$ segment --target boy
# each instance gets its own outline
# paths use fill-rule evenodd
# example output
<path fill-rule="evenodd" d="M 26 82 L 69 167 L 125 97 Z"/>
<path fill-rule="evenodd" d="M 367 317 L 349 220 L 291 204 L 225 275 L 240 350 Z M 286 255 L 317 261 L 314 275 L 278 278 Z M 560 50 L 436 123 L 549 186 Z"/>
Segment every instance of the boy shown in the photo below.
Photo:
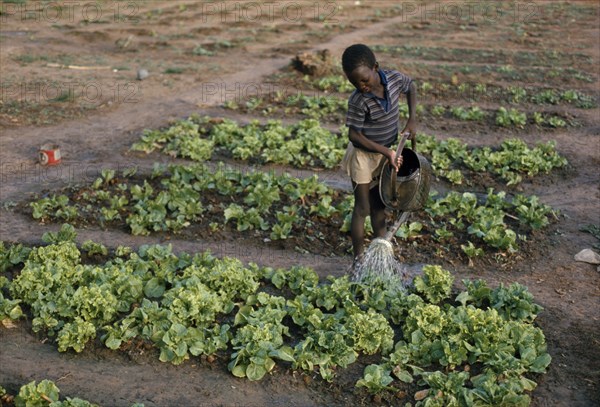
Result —
<path fill-rule="evenodd" d="M 413 141 L 416 134 L 416 90 L 411 78 L 397 71 L 380 69 L 375 57 L 370 48 L 362 44 L 356 44 L 347 48 L 342 55 L 342 67 L 347 78 L 356 89 L 349 98 L 346 124 L 349 128 L 349 144 L 341 166 L 351 177 L 355 200 L 351 223 L 351 235 L 355 262 L 362 256 L 364 249 L 364 226 L 366 218 L 369 214 L 375 237 L 384 237 L 386 230 L 385 207 L 380 198 L 378 184 L 376 180 L 386 159 L 397 170 L 402 164 L 402 156 L 396 157 L 395 151 L 389 148 L 398 140 L 399 108 L 400 93 L 406 95 L 409 112 L 409 118 L 401 134 L 409 133 L 409 138 Z"/>

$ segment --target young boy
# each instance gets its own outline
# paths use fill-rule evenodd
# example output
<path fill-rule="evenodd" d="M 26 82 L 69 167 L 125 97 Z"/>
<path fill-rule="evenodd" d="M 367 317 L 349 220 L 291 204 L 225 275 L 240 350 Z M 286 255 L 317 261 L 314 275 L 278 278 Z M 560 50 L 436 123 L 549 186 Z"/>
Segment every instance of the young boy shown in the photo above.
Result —
<path fill-rule="evenodd" d="M 413 140 L 416 134 L 416 90 L 411 78 L 397 71 L 381 69 L 371 49 L 364 44 L 356 44 L 347 48 L 342 55 L 342 65 L 345 75 L 356 89 L 349 98 L 346 124 L 349 128 L 349 144 L 341 166 L 351 178 L 354 191 L 355 202 L 351 222 L 351 235 L 355 262 L 362 256 L 364 249 L 364 226 L 366 218 L 369 214 L 375 237 L 384 237 L 386 230 L 385 207 L 380 198 L 378 184 L 376 180 L 386 159 L 397 170 L 402 164 L 402 156 L 396 157 L 395 151 L 390 148 L 398 140 L 399 120 L 399 104 L 400 94 L 406 95 L 409 112 L 409 118 L 401 134 L 409 133 L 409 138 Z"/>

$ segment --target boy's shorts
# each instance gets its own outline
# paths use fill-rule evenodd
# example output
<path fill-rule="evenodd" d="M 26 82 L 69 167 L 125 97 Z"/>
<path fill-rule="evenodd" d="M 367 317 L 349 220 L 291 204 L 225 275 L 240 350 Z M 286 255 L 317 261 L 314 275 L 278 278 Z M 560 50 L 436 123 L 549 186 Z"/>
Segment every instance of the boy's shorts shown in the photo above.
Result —
<path fill-rule="evenodd" d="M 381 170 L 382 167 L 386 161 L 386 159 L 382 154 L 378 153 L 368 152 L 354 147 L 352 143 L 349 143 L 344 157 L 341 163 L 341 167 L 351 178 L 356 184 L 370 184 L 370 189 L 377 185 Z"/>

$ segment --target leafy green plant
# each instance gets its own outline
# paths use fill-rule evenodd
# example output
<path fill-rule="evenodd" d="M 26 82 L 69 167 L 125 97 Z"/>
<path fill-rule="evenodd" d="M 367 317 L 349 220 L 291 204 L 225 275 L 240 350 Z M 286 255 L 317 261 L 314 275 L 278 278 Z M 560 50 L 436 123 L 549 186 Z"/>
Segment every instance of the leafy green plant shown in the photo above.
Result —
<path fill-rule="evenodd" d="M 454 117 L 459 119 L 462 120 L 466 120 L 467 118 L 467 112 L 463 107 L 459 106 L 451 108 L 451 112 Z"/>
<path fill-rule="evenodd" d="M 63 242 L 74 242 L 77 236 L 77 232 L 73 226 L 69 224 L 63 224 L 58 232 L 45 232 L 42 237 L 42 240 L 47 243 L 53 244 Z"/>
<path fill-rule="evenodd" d="M 254 229 L 267 230 L 268 226 L 257 208 L 251 208 L 247 210 L 236 204 L 232 204 L 224 210 L 225 221 L 226 223 L 232 219 L 236 221 L 238 231 L 252 230 Z"/>
<path fill-rule="evenodd" d="M 100 255 L 105 256 L 109 253 L 107 249 L 103 244 L 94 242 L 91 240 L 86 240 L 82 245 L 82 250 L 84 250 L 89 256 Z"/>
<path fill-rule="evenodd" d="M 215 55 L 215 51 L 211 51 L 205 48 L 201 45 L 198 45 L 194 47 L 192 51 L 192 54 L 198 56 L 211 56 Z"/>
<path fill-rule="evenodd" d="M 140 140 L 132 145 L 131 149 L 135 151 L 142 151 L 147 154 L 159 149 L 172 156 L 189 158 L 196 161 L 205 161 L 211 158 L 214 148 L 214 141 L 199 137 L 199 125 L 188 119 L 180 121 L 175 124 L 164 131 L 158 130 L 145 130 L 142 135 Z"/>
<path fill-rule="evenodd" d="M 466 383 L 470 376 L 469 372 L 451 372 L 447 374 L 440 371 L 434 372 L 423 372 L 422 377 L 424 382 L 429 388 L 424 391 L 425 395 L 423 399 L 418 401 L 417 406 L 434 406 L 467 405 L 473 402 L 471 397 L 469 397 L 466 387 Z"/>
<path fill-rule="evenodd" d="M 513 203 L 517 215 L 521 220 L 525 222 L 534 229 L 541 229 L 549 224 L 548 216 L 550 215 L 557 216 L 550 206 L 540 203 L 537 196 L 526 197 L 526 196 L 519 194 L 514 197 Z"/>
<path fill-rule="evenodd" d="M 301 221 L 301 218 L 299 214 L 299 207 L 295 205 L 291 206 L 284 206 L 283 211 L 277 212 L 276 217 L 278 222 L 273 225 L 271 234 L 270 238 L 274 240 L 278 240 L 285 239 L 290 236 L 293 227 Z"/>
<path fill-rule="evenodd" d="M 7 319 L 12 320 L 16 320 L 20 318 L 24 315 L 23 311 L 20 305 L 21 301 L 22 300 L 16 299 L 5 298 L 2 290 L 10 284 L 7 278 L 3 276 L 0 276 L 0 321 Z"/>
<path fill-rule="evenodd" d="M 408 224 L 403 224 L 396 232 L 395 236 L 405 240 L 413 239 L 419 236 L 419 234 L 423 228 L 423 224 L 419 222 L 411 222 Z"/>
<path fill-rule="evenodd" d="M 82 352 L 87 343 L 92 339 L 96 337 L 96 329 L 93 323 L 77 317 L 71 322 L 66 322 L 57 335 L 58 351 L 64 352 L 70 348 L 77 352 Z"/>
<path fill-rule="evenodd" d="M 246 324 L 239 329 L 231 342 L 235 351 L 231 357 L 231 361 L 228 366 L 233 375 L 237 377 L 246 377 L 250 380 L 260 380 L 264 375 L 273 370 L 275 363 L 274 358 L 290 362 L 295 362 L 293 350 L 288 346 L 284 346 L 284 335 L 289 336 L 289 328 L 281 323 L 286 314 L 285 307 L 285 299 L 281 297 L 274 297 L 264 293 L 259 293 L 254 300 L 263 307 L 253 309 L 254 296 L 249 300 L 245 306 L 240 308 L 236 317 L 236 323 Z"/>
<path fill-rule="evenodd" d="M 499 314 L 507 320 L 517 320 L 524 321 L 529 323 L 533 322 L 539 313 L 543 308 L 533 302 L 533 297 L 526 287 L 518 283 L 514 283 L 506 287 L 502 284 L 495 289 L 489 288 L 484 280 L 474 280 L 476 281 L 463 280 L 466 290 L 457 296 L 456 300 L 464 306 L 468 304 L 472 304 L 478 307 L 488 306 L 497 310 Z"/>
<path fill-rule="evenodd" d="M 508 91 L 511 97 L 511 102 L 514 103 L 520 103 L 526 98 L 527 94 L 527 92 L 524 88 L 520 87 L 512 87 L 512 86 L 508 88 Z"/>
<path fill-rule="evenodd" d="M 377 393 L 381 392 L 385 390 L 394 390 L 394 387 L 388 385 L 394 381 L 390 374 L 390 371 L 385 369 L 383 366 L 373 364 L 369 365 L 365 368 L 363 378 L 359 379 L 356 384 L 357 387 L 365 387 L 372 393 Z"/>
<path fill-rule="evenodd" d="M 564 127 L 567 125 L 567 122 L 563 119 L 559 117 L 555 116 L 552 116 L 546 121 L 550 126 L 555 128 Z"/>
<path fill-rule="evenodd" d="M 342 75 L 330 75 L 315 79 L 312 83 L 318 89 L 326 91 L 332 91 L 345 93 L 354 91 L 355 89 L 353 85 Z"/>
<path fill-rule="evenodd" d="M 470 121 L 476 121 L 481 120 L 485 117 L 485 113 L 478 107 L 477 106 L 473 106 L 468 110 L 467 114 L 466 119 Z"/>
<path fill-rule="evenodd" d="M 394 343 L 394 333 L 386 318 L 372 309 L 367 312 L 353 312 L 350 316 L 348 323 L 350 330 L 353 332 L 352 337 L 354 344 L 354 349 L 358 351 L 362 351 L 366 354 L 374 354 L 377 352 L 388 353 L 392 350 Z"/>
<path fill-rule="evenodd" d="M 502 127 L 510 127 L 514 126 L 519 128 L 523 128 L 527 122 L 527 117 L 525 113 L 520 112 L 515 109 L 508 110 L 504 107 L 500 107 L 496 114 L 496 124 Z"/>
<path fill-rule="evenodd" d="M 420 84 L 420 90 L 425 93 L 430 91 L 434 88 L 432 84 L 426 81 L 425 81 Z"/>
<path fill-rule="evenodd" d="M 454 233 L 453 232 L 448 230 L 446 226 L 442 226 L 444 227 L 438 228 L 435 231 L 435 237 L 437 241 L 445 241 L 453 237 Z"/>
<path fill-rule="evenodd" d="M 471 281 L 472 280 L 461 280 L 466 289 L 458 295 L 455 300 L 464 306 L 470 303 L 479 308 L 489 305 L 492 289 L 488 287 L 487 283 L 483 280 L 480 279 Z"/>
<path fill-rule="evenodd" d="M 318 367 L 318 370 L 322 378 L 328 381 L 333 380 L 334 374 L 334 369 L 338 366 L 344 368 L 355 362 L 358 354 L 353 348 L 350 340 L 352 333 L 341 318 L 331 314 L 324 315 L 319 309 L 313 309 L 311 314 L 305 318 L 307 327 L 307 332 L 303 340 L 298 343 L 294 349 L 295 361 L 292 365 L 293 368 L 311 371 Z"/>
<path fill-rule="evenodd" d="M 49 213 L 55 218 L 66 220 L 71 220 L 77 217 L 77 209 L 69 204 L 69 198 L 65 195 L 60 195 L 58 196 L 54 195 L 51 197 L 43 198 L 30 204 L 33 212 L 34 219 L 47 220 Z"/>
<path fill-rule="evenodd" d="M 428 265 L 423 268 L 423 276 L 417 276 L 414 280 L 414 285 L 417 292 L 422 295 L 431 303 L 436 304 L 449 297 L 454 279 L 450 274 L 439 266 L 434 266 Z"/>
<path fill-rule="evenodd" d="M 493 308 L 498 310 L 499 314 L 508 320 L 519 320 L 531 323 L 534 321 L 538 314 L 543 308 L 533 302 L 533 297 L 526 287 L 518 283 L 514 283 L 505 288 L 502 284 L 496 289 L 491 291 L 489 295 L 490 304 Z"/>
<path fill-rule="evenodd" d="M 451 112 L 454 117 L 460 120 L 477 121 L 482 119 L 485 117 L 485 113 L 478 107 L 474 106 L 469 109 L 465 109 L 465 108 L 458 106 L 451 109 Z"/>
<path fill-rule="evenodd" d="M 101 176 L 96 179 L 92 185 L 92 188 L 97 190 L 104 186 L 110 185 L 112 183 L 116 173 L 114 170 L 108 169 L 103 169 L 101 172 Z"/>
<path fill-rule="evenodd" d="M 262 98 L 258 97 L 250 97 L 245 103 L 245 105 L 248 109 L 250 111 L 256 110 L 263 102 Z"/>
<path fill-rule="evenodd" d="M 18 394 L 14 400 L 15 406 L 22 407 L 32 407 L 49 405 L 53 407 L 97 407 L 99 406 L 77 397 L 73 398 L 68 397 L 63 401 L 58 400 L 60 391 L 54 382 L 46 379 L 39 382 L 33 381 L 21 387 Z M 0 397 L 3 395 L 1 390 L 3 390 L 0 386 Z M 136 407 L 135 403 L 132 407 Z"/>
<path fill-rule="evenodd" d="M 480 248 L 476 247 L 473 243 L 469 241 L 466 246 L 464 244 L 460 246 L 462 251 L 470 258 L 479 257 L 483 256 L 484 252 L 482 248 Z"/>
<path fill-rule="evenodd" d="M 431 113 L 435 116 L 441 116 L 445 114 L 446 109 L 444 106 L 440 105 L 436 105 L 431 108 Z"/>
<path fill-rule="evenodd" d="M 4 242 L 0 241 L 0 273 L 3 273 L 10 268 L 18 265 L 24 263 L 32 249 L 20 243 L 16 244 L 10 244 L 10 248 L 5 246 Z"/>
<path fill-rule="evenodd" d="M 560 99 L 560 95 L 556 91 L 552 89 L 547 89 L 547 90 L 540 92 L 533 96 L 534 103 L 543 104 L 554 104 L 552 105 L 558 104 Z"/>
<path fill-rule="evenodd" d="M 59 389 L 54 383 L 48 380 L 43 380 L 38 383 L 33 381 L 26 385 L 22 386 L 18 394 L 15 399 L 15 406 L 25 406 L 44 405 L 49 402 L 51 403 L 59 401 Z"/>

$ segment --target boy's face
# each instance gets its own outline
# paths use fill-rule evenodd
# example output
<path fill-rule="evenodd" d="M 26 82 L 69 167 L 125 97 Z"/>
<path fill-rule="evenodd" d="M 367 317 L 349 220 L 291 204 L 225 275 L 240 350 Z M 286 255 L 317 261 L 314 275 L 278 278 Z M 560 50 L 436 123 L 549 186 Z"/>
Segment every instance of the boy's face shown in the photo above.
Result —
<path fill-rule="evenodd" d="M 345 73 L 348 79 L 357 90 L 362 93 L 366 93 L 370 92 L 375 88 L 380 86 L 380 77 L 378 73 L 378 65 L 377 64 L 372 68 L 362 65 L 356 68 L 350 73 L 346 72 Z"/>

